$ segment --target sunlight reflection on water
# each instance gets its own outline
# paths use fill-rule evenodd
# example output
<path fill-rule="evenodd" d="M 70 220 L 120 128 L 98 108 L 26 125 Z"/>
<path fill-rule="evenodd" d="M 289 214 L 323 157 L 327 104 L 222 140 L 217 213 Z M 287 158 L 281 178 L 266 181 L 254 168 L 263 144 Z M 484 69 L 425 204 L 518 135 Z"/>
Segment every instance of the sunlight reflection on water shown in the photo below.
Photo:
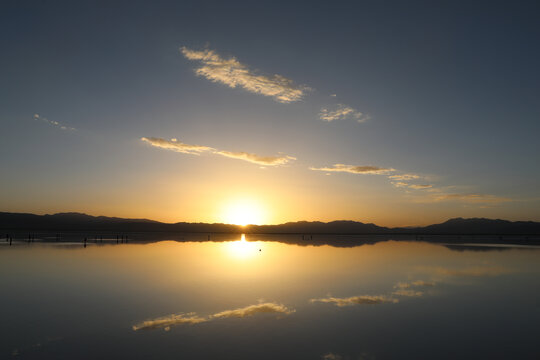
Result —
<path fill-rule="evenodd" d="M 262 248 L 264 247 L 264 243 L 260 242 L 252 242 L 246 241 L 246 237 L 243 233 L 240 240 L 235 241 L 225 242 L 224 245 L 230 255 L 236 258 L 244 259 L 248 257 L 256 256 L 259 252 L 262 252 Z"/>
<path fill-rule="evenodd" d="M 183 242 L 167 241 L 145 244 L 102 245 L 94 243 L 85 248 L 78 244 L 24 244 L 0 249 L 0 308 L 10 309 L 2 314 L 5 326 L 0 329 L 0 355 L 34 358 L 75 358 L 149 357 L 170 358 L 187 357 L 253 359 L 320 359 L 330 354 L 344 358 L 463 358 L 515 356 L 528 359 L 539 352 L 536 340 L 540 290 L 533 286 L 540 271 L 540 251 L 521 248 L 462 248 L 418 242 L 387 241 L 354 247 L 304 246 L 268 241 L 268 237 L 249 235 L 220 237 L 221 242 Z M 503 340 L 516 345 L 509 350 L 492 345 Z M 497 330 L 496 323 L 505 323 L 504 334 Z M 452 351 L 440 353 L 441 347 L 452 346 Z M 392 339 L 392 348 L 385 345 L 388 338 Z M 290 242 L 286 236 L 273 239 Z M 422 347 L 416 346 L 418 339 L 422 339 Z"/>

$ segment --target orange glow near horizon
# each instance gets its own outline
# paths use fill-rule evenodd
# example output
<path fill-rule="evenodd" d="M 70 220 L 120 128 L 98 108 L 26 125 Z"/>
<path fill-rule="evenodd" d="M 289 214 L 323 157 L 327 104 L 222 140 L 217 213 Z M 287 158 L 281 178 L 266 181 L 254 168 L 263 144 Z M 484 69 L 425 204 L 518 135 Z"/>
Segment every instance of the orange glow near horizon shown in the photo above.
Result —
<path fill-rule="evenodd" d="M 245 226 L 249 224 L 261 225 L 267 222 L 267 219 L 261 205 L 257 202 L 251 199 L 243 199 L 239 200 L 233 200 L 225 205 L 222 212 L 222 221 L 225 223 Z"/>

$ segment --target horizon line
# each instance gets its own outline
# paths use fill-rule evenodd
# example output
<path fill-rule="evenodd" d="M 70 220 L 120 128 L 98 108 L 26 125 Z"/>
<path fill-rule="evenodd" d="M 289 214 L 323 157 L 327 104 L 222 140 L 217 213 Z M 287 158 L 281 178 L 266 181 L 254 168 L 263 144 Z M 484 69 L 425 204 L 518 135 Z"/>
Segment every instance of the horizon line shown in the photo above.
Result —
<path fill-rule="evenodd" d="M 446 223 L 451 220 L 479 220 L 504 221 L 512 223 L 523 222 L 540 223 L 539 221 L 529 220 L 512 220 L 497 218 L 475 217 L 466 218 L 464 217 L 450 217 L 440 222 L 432 223 L 425 225 L 386 226 L 378 225 L 372 222 L 365 222 L 358 220 L 337 219 L 329 221 L 313 220 L 306 220 L 288 221 L 283 223 L 269 224 L 238 224 L 218 222 L 193 222 L 185 221 L 167 222 L 146 218 L 137 218 L 113 216 L 101 215 L 93 215 L 86 213 L 74 211 L 72 212 L 42 213 L 19 212 L 5 211 L 0 211 L 0 214 L 11 214 L 24 215 L 45 216 L 68 215 L 81 215 L 96 218 L 101 218 L 116 219 L 136 221 L 147 221 L 166 225 L 187 224 L 221 225 L 230 226 L 235 226 L 241 228 L 268 226 L 279 226 L 288 224 L 303 223 L 315 223 L 328 224 L 338 222 L 347 222 L 368 225 L 373 225 L 381 228 L 392 229 L 397 229 L 418 228 Z"/>

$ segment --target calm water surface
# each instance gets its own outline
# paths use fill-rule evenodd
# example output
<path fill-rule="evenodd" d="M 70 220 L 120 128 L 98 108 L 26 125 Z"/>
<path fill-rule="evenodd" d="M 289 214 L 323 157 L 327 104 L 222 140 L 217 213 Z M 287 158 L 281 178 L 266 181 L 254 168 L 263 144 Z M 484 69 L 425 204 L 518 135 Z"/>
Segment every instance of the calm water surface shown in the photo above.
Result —
<path fill-rule="evenodd" d="M 184 242 L 164 241 L 146 244 L 90 244 L 84 249 L 80 243 L 17 243 L 0 245 L 0 358 L 45 359 L 327 359 L 540 359 L 540 251 L 534 248 L 450 247 L 438 244 L 387 241 L 347 248 L 289 245 L 249 235 L 229 237 L 226 242 Z M 287 240 L 276 235 L 272 240 Z"/>

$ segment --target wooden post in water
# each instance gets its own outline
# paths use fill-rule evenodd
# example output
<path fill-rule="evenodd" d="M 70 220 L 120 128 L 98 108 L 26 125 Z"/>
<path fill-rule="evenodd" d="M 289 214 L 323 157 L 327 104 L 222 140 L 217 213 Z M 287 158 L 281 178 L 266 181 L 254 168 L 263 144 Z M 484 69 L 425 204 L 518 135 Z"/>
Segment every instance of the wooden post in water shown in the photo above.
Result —
<path fill-rule="evenodd" d="M 86 248 L 87 239 L 85 236 L 84 241 L 84 248 Z"/>

